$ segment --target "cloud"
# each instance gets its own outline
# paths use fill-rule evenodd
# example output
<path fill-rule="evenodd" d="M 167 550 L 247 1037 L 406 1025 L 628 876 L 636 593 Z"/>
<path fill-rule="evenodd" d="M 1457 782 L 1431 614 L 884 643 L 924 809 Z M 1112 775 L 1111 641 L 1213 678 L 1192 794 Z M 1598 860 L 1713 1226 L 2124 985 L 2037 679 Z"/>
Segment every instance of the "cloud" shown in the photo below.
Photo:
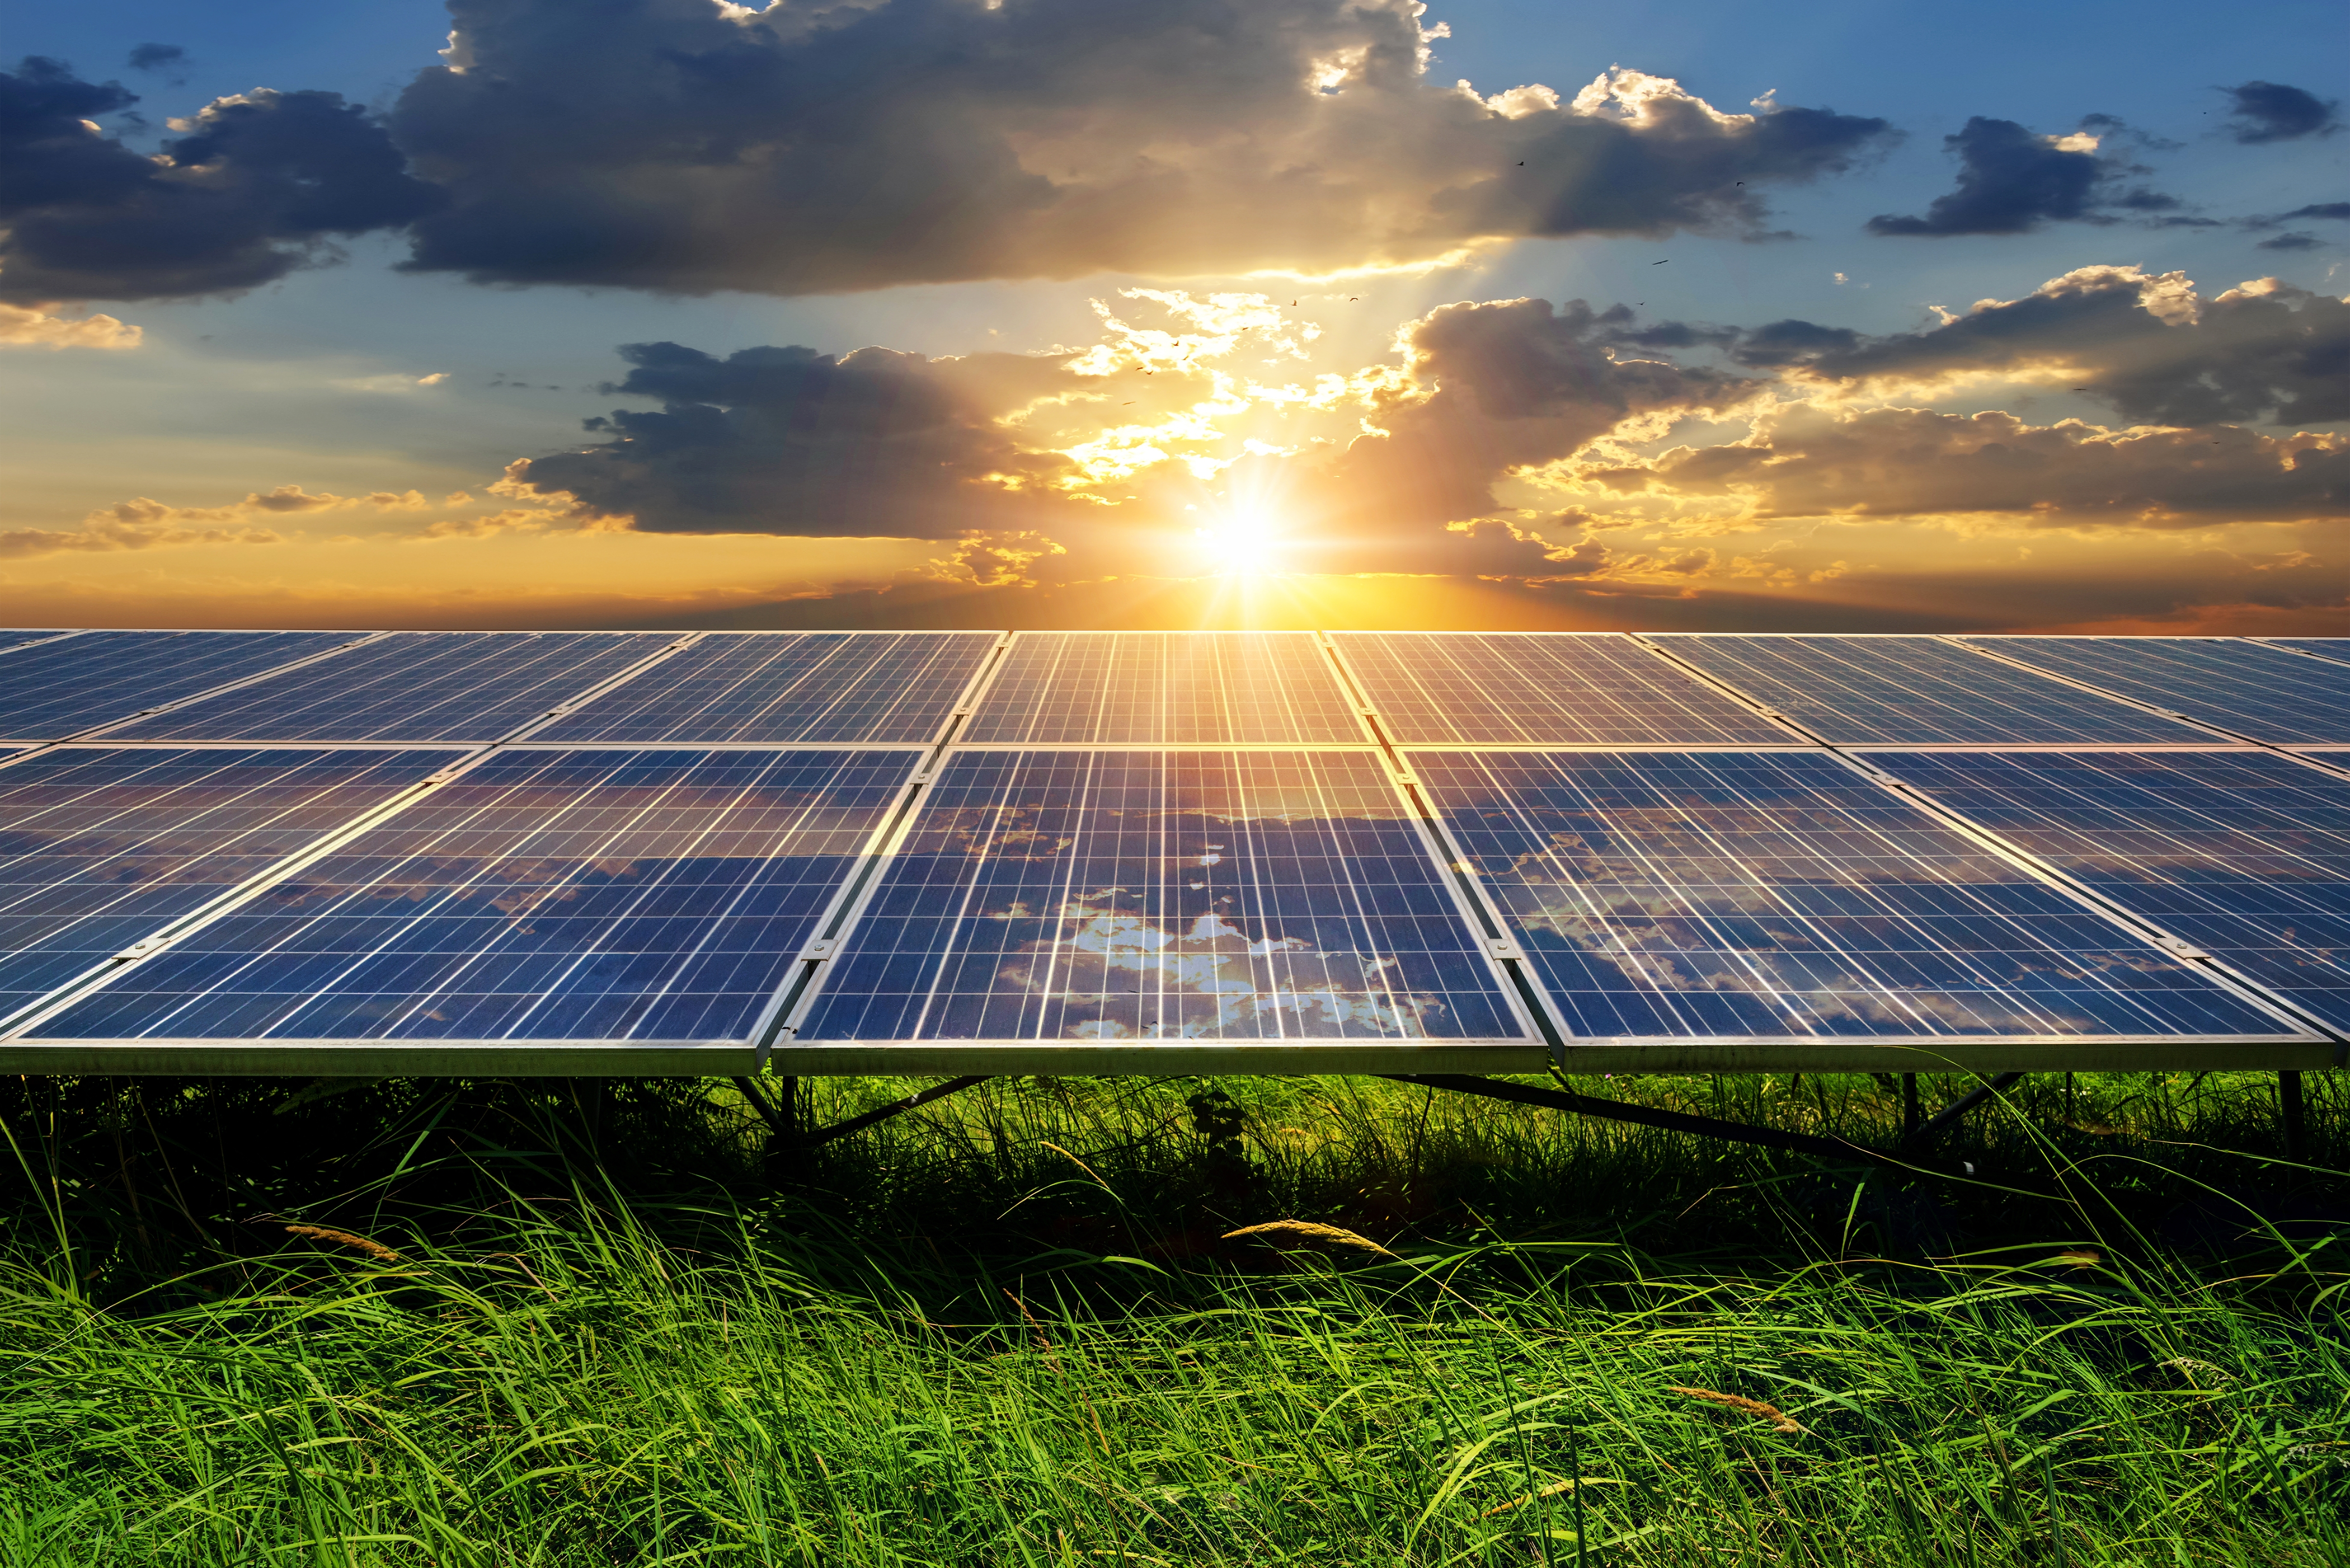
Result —
<path fill-rule="evenodd" d="M 328 238 L 404 223 L 436 206 L 440 194 L 404 173 L 402 157 L 373 118 L 333 93 L 256 91 L 217 100 L 173 128 L 185 133 L 153 158 L 142 157 L 96 127 L 92 117 L 123 110 L 138 99 L 120 85 L 80 82 L 60 62 L 35 57 L 0 78 L 0 296 L 22 304 L 69 299 L 141 299 L 234 292 L 265 283 L 328 255 Z"/>
<path fill-rule="evenodd" d="M 2264 420 L 2293 425 L 2350 418 L 2350 302 L 2263 278 L 2205 298 L 2183 273 L 2148 274 L 2135 266 L 2097 265 L 2076 269 L 2013 301 L 1988 300 L 1928 331 L 1833 343 L 1776 361 L 1813 378 L 1846 383 L 1915 384 L 1995 373 L 2054 379 L 2103 399 L 2133 421 L 2178 426 Z M 1810 324 L 1782 323 L 1763 333 Z"/>
<path fill-rule="evenodd" d="M 116 349 L 138 348 L 143 336 L 142 329 L 106 314 L 79 318 L 66 318 L 47 315 L 43 310 L 0 303 L 0 345 L 45 347 L 48 348 L 82 348 Z"/>
<path fill-rule="evenodd" d="M 1647 462 L 1584 470 L 1586 480 L 1628 494 L 1653 490 L 1679 497 L 1734 497 L 1755 519 L 2002 516 L 2029 526 L 2185 528 L 2239 523 L 2334 521 L 2350 515 L 2350 438 L 2318 432 L 2274 439 L 2248 431 L 2106 430 L 2077 421 L 2034 426 L 2006 411 L 1965 415 L 1896 408 L 1839 412 L 1798 403 L 1784 405 L 1758 421 L 1749 439 L 1719 446 L 1675 448 Z"/>
<path fill-rule="evenodd" d="M 1879 235 L 1935 237 L 2027 233 L 2050 221 L 2111 222 L 2110 208 L 2142 214 L 2171 210 L 2180 205 L 2175 198 L 2142 188 L 2120 189 L 2117 182 L 2145 169 L 2103 149 L 2105 141 L 2133 134 L 2110 116 L 2090 116 L 2080 131 L 2059 137 L 2040 135 L 2013 121 L 1977 116 L 1944 142 L 1962 161 L 1956 190 L 1935 199 L 1923 217 L 1881 214 L 1867 221 L 1866 231 Z"/>
<path fill-rule="evenodd" d="M 803 294 L 983 278 L 1069 277 L 1109 270 L 1168 276 L 1427 264 L 1484 240 L 1582 234 L 1759 233 L 1767 215 L 1761 190 L 1845 170 L 1890 140 L 1884 120 L 1764 103 L 1752 113 L 1723 114 L 1660 78 L 1614 70 L 1567 99 L 1534 85 L 1488 97 L 1430 80 L 1418 0 L 1168 0 L 1150 5 L 1016 0 L 988 5 L 899 0 L 756 11 L 700 0 L 456 0 L 449 66 L 421 72 L 390 117 L 399 142 L 451 202 L 416 225 L 412 269 L 461 272 L 479 281 Z"/>
<path fill-rule="evenodd" d="M 137 45 L 130 51 L 126 62 L 130 68 L 151 73 L 168 74 L 175 83 L 183 78 L 181 75 L 188 62 L 187 50 L 180 46 L 151 42 Z"/>
<path fill-rule="evenodd" d="M 2314 135 L 2329 135 L 2341 128 L 2335 113 L 2339 100 L 2322 100 L 2300 88 L 2252 79 L 2233 88 L 2219 89 L 2226 93 L 2230 102 L 2230 135 L 2240 144 L 2262 144 Z"/>
<path fill-rule="evenodd" d="M 420 511 L 434 504 L 420 492 L 374 492 L 363 497 L 306 492 L 299 484 L 289 484 L 246 494 L 241 501 L 215 506 L 175 506 L 146 497 L 136 497 L 88 514 L 78 529 L 26 528 L 0 532 L 0 557 L 19 558 L 73 552 L 107 553 L 195 545 L 269 545 L 285 543 L 284 535 L 256 521 L 366 506 L 380 511 Z M 461 493 L 449 497 L 445 504 L 463 504 L 472 499 Z"/>
<path fill-rule="evenodd" d="M 1038 504 L 1032 493 L 1074 472 L 1066 455 L 1028 451 L 997 422 L 1012 407 L 1066 378 L 1056 361 L 1001 355 L 954 361 L 868 347 L 838 358 L 799 346 L 749 348 L 723 358 L 671 342 L 622 346 L 630 373 L 605 392 L 659 400 L 660 411 L 618 410 L 586 423 L 605 440 L 584 450 L 518 462 L 499 493 L 546 497 L 567 493 L 579 515 L 634 518 L 639 528 L 657 532 L 730 532 L 955 539 L 1002 514 L 1016 532 Z"/>

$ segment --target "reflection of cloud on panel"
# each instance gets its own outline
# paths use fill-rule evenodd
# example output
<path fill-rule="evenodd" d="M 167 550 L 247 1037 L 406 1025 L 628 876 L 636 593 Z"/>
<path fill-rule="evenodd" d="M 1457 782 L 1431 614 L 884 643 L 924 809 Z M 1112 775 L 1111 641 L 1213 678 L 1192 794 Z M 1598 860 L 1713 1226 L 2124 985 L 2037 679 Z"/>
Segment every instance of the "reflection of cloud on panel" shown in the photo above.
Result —
<path fill-rule="evenodd" d="M 1236 1033 L 1272 1035 L 1419 1035 L 1444 1004 L 1436 998 L 1393 990 L 1394 960 L 1357 951 L 1321 951 L 1305 939 L 1272 934 L 1253 938 L 1226 913 L 1211 910 L 1190 919 L 1160 919 L 1097 904 L 1116 901 L 1126 889 L 1104 888 L 1072 898 L 1055 911 L 1058 934 L 1024 944 L 1022 961 L 1006 964 L 1001 974 L 1061 1012 L 1063 1035 L 1078 1038 L 1188 1038 Z"/>

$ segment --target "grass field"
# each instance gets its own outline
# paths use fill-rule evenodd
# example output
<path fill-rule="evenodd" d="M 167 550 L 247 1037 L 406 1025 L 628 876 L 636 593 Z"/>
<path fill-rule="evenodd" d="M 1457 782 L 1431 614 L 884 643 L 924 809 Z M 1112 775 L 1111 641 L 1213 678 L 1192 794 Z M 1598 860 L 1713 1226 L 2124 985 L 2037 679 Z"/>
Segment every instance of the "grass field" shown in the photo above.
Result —
<path fill-rule="evenodd" d="M 797 1158 L 763 1151 L 764 1127 L 726 1085 L 615 1084 L 591 1133 L 567 1085 L 20 1080 L 0 1085 L 10 1149 L 0 1308 L 0 1563 L 14 1564 L 1121 1564 L 2327 1563 L 2350 1562 L 2350 1348 L 2344 1336 L 2345 1085 L 2313 1075 L 2306 1163 L 2282 1160 L 2272 1077 L 2248 1074 L 2031 1079 L 1944 1145 L 1949 1177 L 1908 1178 L 1372 1080 L 998 1080 Z M 1889 1139 L 1899 1106 L 1869 1077 L 1579 1082 L 1592 1092 L 1860 1138 Z M 904 1080 L 814 1084 L 814 1115 L 829 1120 L 906 1092 Z M 1968 1085 L 1927 1079 L 1929 1106 Z"/>

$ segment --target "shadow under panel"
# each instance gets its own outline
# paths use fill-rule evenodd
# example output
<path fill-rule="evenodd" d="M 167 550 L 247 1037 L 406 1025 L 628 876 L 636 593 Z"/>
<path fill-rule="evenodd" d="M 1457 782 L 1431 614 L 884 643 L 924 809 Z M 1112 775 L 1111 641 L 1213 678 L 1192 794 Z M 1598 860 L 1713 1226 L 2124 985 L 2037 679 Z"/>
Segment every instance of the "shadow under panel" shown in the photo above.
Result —
<path fill-rule="evenodd" d="M 1627 744 L 1787 743 L 1796 737 L 1682 671 L 1632 639 L 1619 633 L 1338 633 L 1332 636 L 1390 738 L 1402 744 Z"/>
<path fill-rule="evenodd" d="M 1872 763 L 2230 966 L 2337 1029 L 2350 1030 L 2350 782 L 2274 754 L 2256 752 L 2133 753 L 2100 752 L 2023 753 L 1873 753 Z"/>
<path fill-rule="evenodd" d="M 2350 742 L 2350 665 L 2307 658 L 2263 644 L 2230 639 L 2021 636 L 1971 638 L 1968 639 L 2023 662 L 2271 743 Z"/>
<path fill-rule="evenodd" d="M 2300 1031 L 1950 829 L 1829 756 L 1816 753 L 1417 753 L 1409 761 L 1477 875 L 1486 883 L 1573 1035 L 1594 1038 L 1856 1038 L 1884 1042 L 2197 1037 L 2292 1038 Z"/>
<path fill-rule="evenodd" d="M 349 643 L 362 634 L 348 632 L 93 631 L 0 659 L 0 738 L 29 741 L 57 740 Z"/>
<path fill-rule="evenodd" d="M 645 750 L 500 752 L 256 900 L 122 973 L 41 1028 L 40 1039 L 183 1039 L 721 1041 L 745 1039 L 920 758 L 910 752 Z"/>
<path fill-rule="evenodd" d="M 2205 732 L 2012 666 L 1930 636 L 1661 634 L 1657 639 L 1674 654 L 1803 724 L 1831 744 L 1869 743 L 2211 742 L 2215 738 Z"/>
<path fill-rule="evenodd" d="M 863 743 L 933 741 L 998 639 L 993 632 L 727 632 L 711 634 L 658 666 L 647 678 L 624 683 L 532 736 L 534 742 Z"/>
<path fill-rule="evenodd" d="M 1025 632 L 1018 635 L 981 696 L 959 740 L 966 742 L 1024 745 L 1367 743 L 1355 707 L 1312 633 L 1304 632 Z"/>
<path fill-rule="evenodd" d="M 1164 1041 L 1525 1039 L 1482 945 L 1460 915 L 1445 875 L 1376 755 L 1359 752 L 1003 751 L 957 752 L 939 773 L 795 1034 L 798 1042 L 888 1040 Z"/>
<path fill-rule="evenodd" d="M 669 633 L 403 632 L 127 727 L 118 737 L 139 740 L 387 742 L 487 743 L 589 689 L 676 639 Z"/>
<path fill-rule="evenodd" d="M 373 809 L 455 759 L 456 751 L 329 751 L 66 747 L 0 768 L 0 1014 L 16 1011 Z"/>

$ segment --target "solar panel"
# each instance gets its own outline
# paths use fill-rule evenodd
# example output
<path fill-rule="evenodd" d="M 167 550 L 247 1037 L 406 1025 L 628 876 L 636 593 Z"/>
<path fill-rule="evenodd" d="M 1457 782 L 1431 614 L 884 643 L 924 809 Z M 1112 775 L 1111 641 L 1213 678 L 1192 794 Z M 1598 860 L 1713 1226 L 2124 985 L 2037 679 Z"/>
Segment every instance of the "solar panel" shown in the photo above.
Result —
<path fill-rule="evenodd" d="M 147 740 L 390 742 L 492 742 L 677 640 L 671 633 L 395 633 L 326 659 L 185 706 L 113 732 L 108 738 Z"/>
<path fill-rule="evenodd" d="M 46 1039 L 744 1040 L 920 756 L 913 752 L 599 750 L 500 752 L 291 880 L 118 977 L 39 1029 Z"/>
<path fill-rule="evenodd" d="M 2050 637 L 2004 637 L 1970 639 L 2031 664 L 2270 742 L 2350 742 L 2350 667 L 2303 657 L 2262 644 L 2237 639 Z"/>
<path fill-rule="evenodd" d="M 934 740 L 998 639 L 993 632 L 909 633 L 712 633 L 661 664 L 653 678 L 624 683 L 533 736 L 534 742 L 837 743 Z"/>
<path fill-rule="evenodd" d="M 1360 753 L 971 751 L 950 756 L 797 1032 L 799 1040 L 1168 1041 L 1522 1038 L 1524 1033 L 1416 823 L 1376 755 Z"/>
<path fill-rule="evenodd" d="M 1801 723 L 1830 743 L 2210 742 L 2210 733 L 2006 665 L 1939 638 L 1899 635 L 1864 636 L 1675 634 L 1659 638 L 1674 654 Z"/>
<path fill-rule="evenodd" d="M 2350 664 L 2350 638 L 2302 638 L 2298 639 L 2270 639 L 2262 640 L 2303 653 Z"/>
<path fill-rule="evenodd" d="M 0 653 L 4 653 L 38 642 L 54 640 L 69 634 L 66 629 L 0 629 Z"/>
<path fill-rule="evenodd" d="M 1338 633 L 1334 640 L 1390 738 L 1402 743 L 1567 744 L 1783 743 L 1794 737 L 1619 633 Z"/>
<path fill-rule="evenodd" d="M 1885 1039 L 2278 1036 L 2289 1033 L 2280 1022 L 1818 753 L 1412 753 L 1410 762 L 1477 873 L 1486 881 L 1575 1037 L 1861 1037 Z"/>
<path fill-rule="evenodd" d="M 0 770 L 0 1015 L 11 1013 L 381 804 L 454 759 L 455 752 L 342 752 L 66 747 L 1 766 Z"/>
<path fill-rule="evenodd" d="M 21 657 L 0 658 L 0 738 L 31 741 L 56 740 L 351 642 L 352 632 L 92 631 L 49 646 L 26 649 Z"/>
<path fill-rule="evenodd" d="M 2350 1027 L 2350 781 L 2273 754 L 2248 752 L 2128 753 L 2101 751 L 2046 753 L 1885 753 L 1872 759 L 1950 808 L 2033 852 L 2128 909 L 2226 962 L 2338 1028 Z"/>
<path fill-rule="evenodd" d="M 1019 634 L 981 697 L 961 738 L 976 743 L 1094 744 L 1360 743 L 1367 741 L 1352 703 L 1312 634 L 1302 632 L 1069 632 Z"/>

